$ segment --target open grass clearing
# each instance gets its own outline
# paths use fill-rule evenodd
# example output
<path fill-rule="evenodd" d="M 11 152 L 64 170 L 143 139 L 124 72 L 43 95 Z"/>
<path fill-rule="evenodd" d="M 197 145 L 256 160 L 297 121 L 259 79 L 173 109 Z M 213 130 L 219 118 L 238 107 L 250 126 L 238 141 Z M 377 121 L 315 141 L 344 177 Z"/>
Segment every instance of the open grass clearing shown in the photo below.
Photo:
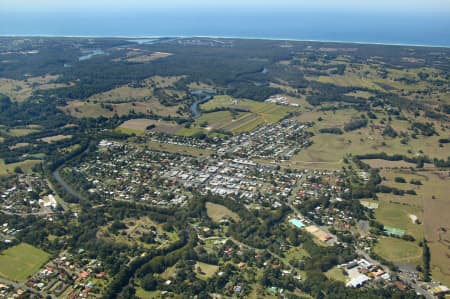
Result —
<path fill-rule="evenodd" d="M 335 267 L 331 268 L 331 269 L 324 273 L 328 278 L 332 280 L 339 281 L 346 283 L 348 280 L 349 282 L 349 277 L 344 274 L 343 269 L 342 269 Z"/>
<path fill-rule="evenodd" d="M 376 95 L 370 92 L 365 91 L 357 90 L 358 91 L 350 92 L 346 94 L 345 95 L 354 97 L 367 99 L 373 96 L 375 96 Z"/>
<path fill-rule="evenodd" d="M 19 137 L 28 135 L 34 133 L 38 132 L 39 130 L 31 128 L 14 128 L 9 130 L 8 129 L 7 134 L 8 134 L 15 137 Z"/>
<path fill-rule="evenodd" d="M 244 110 L 249 112 L 238 112 L 233 114 L 229 111 L 223 111 L 208 113 L 204 113 L 196 122 L 208 121 L 209 129 L 223 129 L 235 133 L 248 132 L 265 123 L 275 123 L 279 121 L 290 112 L 298 110 L 299 109 L 285 106 L 277 105 L 272 103 L 260 102 L 244 99 L 238 99 L 228 96 L 215 96 L 213 99 L 201 105 L 200 108 L 205 111 L 211 110 L 219 108 L 224 108 Z M 207 120 L 213 118 L 214 118 L 213 123 Z"/>
<path fill-rule="evenodd" d="M 48 143 L 58 142 L 59 141 L 68 139 L 72 138 L 72 135 L 65 135 L 59 134 L 61 135 L 57 135 L 46 137 L 39 139 L 41 141 Z"/>
<path fill-rule="evenodd" d="M 191 136 L 202 132 L 207 133 L 215 130 L 224 129 L 231 124 L 239 121 L 243 116 L 248 115 L 248 113 L 238 112 L 240 113 L 233 114 L 229 111 L 219 111 L 215 112 L 207 113 L 202 114 L 199 118 L 194 121 L 190 128 L 182 128 L 175 133 L 178 135 L 187 136 Z"/>
<path fill-rule="evenodd" d="M 154 53 L 138 55 L 125 59 L 129 62 L 136 62 L 141 63 L 148 62 L 163 58 L 173 55 L 171 53 L 161 52 L 152 52 Z"/>
<path fill-rule="evenodd" d="M 121 221 L 127 228 L 120 230 L 115 234 L 110 230 L 112 222 L 99 228 L 97 232 L 97 237 L 105 240 L 128 245 L 129 246 L 139 246 L 145 248 L 153 248 L 167 245 L 178 240 L 177 232 L 168 232 L 163 229 L 161 225 L 147 217 L 142 217 L 138 218 L 128 218 Z M 159 236 L 164 236 L 164 240 L 159 243 L 148 244 L 139 239 L 146 234 L 150 233 L 151 227 L 155 227 L 159 239 Z"/>
<path fill-rule="evenodd" d="M 381 199 L 378 209 L 375 210 L 375 216 L 376 220 L 386 226 L 393 227 L 405 230 L 407 235 L 411 235 L 417 239 L 415 240 L 419 240 L 423 239 L 424 233 L 423 225 L 416 224 L 411 221 L 410 215 L 416 215 L 421 222 L 423 221 L 422 210 L 421 208 L 414 207 L 403 204 L 390 202 Z M 394 197 L 391 201 L 395 201 Z"/>
<path fill-rule="evenodd" d="M 143 136 L 145 135 L 145 131 L 135 129 L 120 127 L 119 125 L 114 131 L 124 134 L 130 135 Z"/>
<path fill-rule="evenodd" d="M 441 282 L 446 285 L 450 285 L 450 258 L 448 254 L 449 249 L 448 248 L 448 242 L 429 242 L 428 245 L 430 247 L 431 255 L 431 268 L 432 276 L 433 280 Z M 447 238 L 448 240 L 448 233 Z"/>
<path fill-rule="evenodd" d="M 213 154 L 214 152 L 210 150 L 191 147 L 181 145 L 164 143 L 156 142 L 150 141 L 152 142 L 147 142 L 145 145 L 154 150 L 175 153 L 185 154 L 193 156 L 205 156 L 205 157 Z"/>
<path fill-rule="evenodd" d="M 259 116 L 256 114 L 250 114 L 246 113 L 244 117 L 241 117 L 233 122 L 227 125 L 224 129 L 236 133 L 248 132 L 265 123 L 263 119 Z"/>
<path fill-rule="evenodd" d="M 57 107 L 67 114 L 79 118 L 87 117 L 90 118 L 96 118 L 101 116 L 106 117 L 111 117 L 116 114 L 120 116 L 131 114 L 133 112 L 147 114 L 153 113 L 162 116 L 176 116 L 179 106 L 165 106 L 161 104 L 156 99 L 143 102 L 130 102 L 126 103 L 112 104 L 110 109 L 101 106 L 101 103 L 97 103 L 74 100 L 76 101 L 69 101 L 66 106 Z"/>
<path fill-rule="evenodd" d="M 196 262 L 194 270 L 198 278 L 206 280 L 207 279 L 211 277 L 219 270 L 219 266 L 208 264 L 201 262 Z"/>
<path fill-rule="evenodd" d="M 380 237 L 377 243 L 374 248 L 374 252 L 384 258 L 390 261 L 395 262 L 410 263 L 416 265 L 420 265 L 422 262 L 422 249 L 419 245 L 414 242 L 407 241 L 395 238 L 389 237 Z"/>
<path fill-rule="evenodd" d="M 409 156 L 413 156 L 422 152 L 431 157 L 447 159 L 448 153 L 450 149 L 450 145 L 446 144 L 442 147 L 438 146 L 439 135 L 430 137 L 420 136 L 416 139 L 410 139 L 408 144 L 402 144 L 399 138 L 387 138 L 382 135 L 383 127 L 379 123 L 382 115 L 379 113 L 379 119 L 374 120 L 373 127 L 370 123 L 368 127 L 349 132 L 345 132 L 341 135 L 329 134 L 321 134 L 319 129 L 326 128 L 338 127 L 342 129 L 344 124 L 350 120 L 352 116 L 359 116 L 361 113 L 351 109 L 338 110 L 334 113 L 331 111 L 315 111 L 302 113 L 300 116 L 292 118 L 303 122 L 314 121 L 315 125 L 310 130 L 316 135 L 311 138 L 313 144 L 309 147 L 302 150 L 290 160 L 293 165 L 308 167 L 310 162 L 317 165 L 327 163 L 326 168 L 333 166 L 342 167 L 342 159 L 345 155 L 350 153 L 354 155 L 372 153 L 377 153 L 384 152 L 390 155 L 395 154 L 401 154 Z M 411 125 L 399 120 L 392 120 L 392 127 L 399 125 L 403 127 L 403 132 Z M 444 135 L 447 133 L 439 131 L 437 123 L 435 127 L 440 135 Z M 422 123 L 427 119 L 419 119 Z M 318 121 L 320 117 L 322 120 Z"/>
<path fill-rule="evenodd" d="M 223 219 L 227 218 L 231 218 L 235 221 L 239 221 L 240 219 L 238 215 L 222 205 L 209 202 L 208 203 L 207 201 L 206 206 L 208 217 L 210 217 L 213 221 L 218 222 Z"/>
<path fill-rule="evenodd" d="M 376 84 L 371 80 L 357 75 L 351 74 L 346 74 L 344 75 L 340 75 L 318 76 L 309 76 L 305 79 L 312 81 L 317 81 L 321 83 L 325 83 L 332 84 L 339 86 L 348 87 L 355 87 L 366 88 L 379 91 L 384 91 L 380 86 Z"/>
<path fill-rule="evenodd" d="M 213 89 L 216 87 L 213 85 L 211 85 L 207 83 L 203 82 L 198 82 L 198 81 L 196 82 L 192 82 L 187 85 L 188 88 L 192 90 L 205 89 Z"/>
<path fill-rule="evenodd" d="M 279 105 L 271 103 L 255 101 L 251 100 L 243 99 L 237 99 L 230 96 L 221 95 L 215 97 L 209 101 L 199 106 L 203 110 L 210 110 L 218 108 L 224 108 L 245 109 L 251 112 L 260 115 L 267 122 L 276 122 L 283 118 L 287 113 L 298 110 L 296 108 Z"/>
<path fill-rule="evenodd" d="M 154 127 L 150 130 L 154 132 L 169 133 L 169 134 L 174 133 L 183 127 L 175 122 L 166 121 L 162 120 L 144 119 L 131 119 L 122 123 L 119 127 L 122 128 L 137 130 L 142 131 L 146 131 L 148 126 L 152 126 Z"/>
<path fill-rule="evenodd" d="M 26 147 L 30 145 L 30 143 L 24 142 L 19 142 L 21 143 L 17 143 L 9 147 L 10 150 L 12 150 L 20 148 Z"/>
<path fill-rule="evenodd" d="M 89 97 L 86 101 L 93 102 L 108 102 L 106 103 L 119 102 L 131 101 L 148 100 L 153 94 L 152 89 L 148 87 L 139 87 L 137 88 L 126 85 L 123 85 L 116 88 L 100 93 L 95 94 Z"/>
<path fill-rule="evenodd" d="M 13 281 L 24 282 L 29 276 L 33 274 L 49 259 L 50 255 L 47 253 L 35 247 L 25 243 L 20 244 L 5 250 L 0 253 L 0 276 Z"/>
<path fill-rule="evenodd" d="M 24 101 L 33 95 L 33 91 L 38 90 L 54 89 L 69 86 L 72 84 L 68 83 L 52 83 L 59 77 L 56 75 L 46 75 L 39 77 L 31 77 L 24 80 L 17 80 L 6 78 L 0 78 L 0 93 L 8 96 L 12 101 L 16 101 L 20 102 Z"/>
<path fill-rule="evenodd" d="M 430 170 L 421 172 L 428 179 L 422 179 L 423 185 L 418 188 L 417 193 L 423 199 L 424 216 L 424 220 L 425 235 L 429 244 L 431 252 L 431 266 L 433 278 L 444 282 L 450 286 L 450 273 L 449 252 L 448 247 L 450 243 L 450 217 L 448 217 L 450 209 L 450 198 L 448 195 L 450 191 L 450 178 L 447 171 L 434 171 Z"/>
<path fill-rule="evenodd" d="M 288 262 L 292 260 L 297 260 L 295 261 L 302 260 L 306 257 L 309 257 L 310 255 L 303 247 L 302 245 L 298 246 L 291 246 L 285 253 L 285 260 Z"/>
<path fill-rule="evenodd" d="M 158 275 L 160 277 L 164 279 L 171 279 L 175 276 L 176 276 L 177 269 L 177 265 L 176 264 L 167 268 L 166 268 L 164 272 Z"/>
<path fill-rule="evenodd" d="M 163 88 L 172 87 L 175 83 L 184 78 L 186 77 L 184 76 L 162 76 L 156 75 L 144 80 L 145 84 L 149 86 L 153 86 L 157 88 Z"/>
<path fill-rule="evenodd" d="M 42 162 L 41 160 L 26 160 L 19 162 L 7 164 L 4 163 L 4 160 L 0 159 L 0 175 L 5 175 L 13 173 L 16 167 L 20 167 L 23 171 L 28 172 L 30 172 L 33 166 Z"/>
<path fill-rule="evenodd" d="M 167 298 L 161 293 L 163 292 L 159 290 L 153 291 L 147 291 L 145 290 L 141 287 L 136 287 L 136 293 L 135 295 L 139 298 L 143 299 L 158 298 Z M 173 298 L 180 298 L 180 296 L 173 296 L 175 297 L 170 297 Z"/>
<path fill-rule="evenodd" d="M 365 160 L 361 160 L 365 163 L 369 165 L 373 168 L 409 168 L 413 167 L 413 169 L 416 165 L 416 164 L 408 162 L 402 161 L 390 161 L 382 159 L 367 159 Z"/>

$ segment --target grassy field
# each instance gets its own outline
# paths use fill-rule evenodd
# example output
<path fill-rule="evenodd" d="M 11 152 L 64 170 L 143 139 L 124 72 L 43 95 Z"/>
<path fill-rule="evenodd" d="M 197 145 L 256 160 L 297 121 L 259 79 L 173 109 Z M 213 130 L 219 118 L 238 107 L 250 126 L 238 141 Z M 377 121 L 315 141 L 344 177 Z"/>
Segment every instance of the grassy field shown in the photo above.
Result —
<path fill-rule="evenodd" d="M 215 265 L 208 264 L 201 262 L 197 262 L 194 269 L 197 277 L 205 280 L 211 277 L 218 271 L 219 267 Z M 201 272 L 197 270 L 200 268 L 201 270 Z"/>
<path fill-rule="evenodd" d="M 0 175 L 5 175 L 9 173 L 13 173 L 16 167 L 20 167 L 23 171 L 27 172 L 31 171 L 32 167 L 37 164 L 43 162 L 40 160 L 27 160 L 19 162 L 7 164 L 4 163 L 4 160 L 0 159 Z"/>
<path fill-rule="evenodd" d="M 116 234 L 111 233 L 109 229 L 111 224 L 106 225 L 100 228 L 97 233 L 97 237 L 108 241 L 112 241 L 118 243 L 126 244 L 130 246 L 138 246 L 149 249 L 161 246 L 165 246 L 173 242 L 178 240 L 177 232 L 168 232 L 163 229 L 161 225 L 153 221 L 147 217 L 143 217 L 139 218 L 129 218 L 122 221 L 127 227 L 127 228 Z M 167 240 L 160 245 L 156 243 L 154 244 L 149 244 L 141 241 L 140 237 L 149 232 L 151 226 L 156 227 L 158 235 L 163 235 L 164 233 L 167 237 Z"/>
<path fill-rule="evenodd" d="M 18 245 L 7 249 L 0 253 L 0 276 L 10 280 L 22 282 L 26 281 L 27 277 L 38 271 L 41 266 L 49 259 L 49 254 L 37 248 L 25 243 L 22 243 Z"/>
<path fill-rule="evenodd" d="M 137 130 L 142 131 L 146 131 L 147 127 L 150 125 L 154 124 L 155 121 L 150 119 L 131 119 L 122 123 L 119 127 L 122 128 Z"/>
<path fill-rule="evenodd" d="M 390 261 L 394 262 L 398 262 L 409 263 L 417 265 L 422 263 L 422 248 L 420 247 L 414 242 L 405 241 L 400 239 L 388 237 L 381 237 L 378 242 L 374 248 L 374 252 L 384 258 Z"/>
<path fill-rule="evenodd" d="M 11 146 L 9 146 L 9 149 L 12 150 L 20 148 L 29 146 L 30 144 L 31 143 L 23 142 L 19 142 L 21 143 L 17 143 Z"/>
<path fill-rule="evenodd" d="M 154 99 L 153 100 L 142 102 L 129 102 L 125 103 L 111 104 L 111 110 L 101 106 L 101 103 L 88 102 L 75 100 L 76 101 L 69 101 L 67 105 L 58 107 L 61 110 L 65 113 L 78 118 L 87 117 L 96 118 L 102 116 L 107 117 L 111 117 L 115 114 L 121 116 L 130 114 L 131 110 L 137 113 L 149 114 L 151 112 L 158 115 L 165 116 L 176 116 L 179 106 L 170 106 L 170 107 L 161 105 L 158 100 Z"/>
<path fill-rule="evenodd" d="M 172 153 L 178 153 L 185 154 L 193 156 L 208 156 L 214 153 L 212 152 L 214 151 L 204 149 L 196 148 L 180 145 L 163 143 L 155 142 L 151 141 L 153 142 L 147 142 L 145 145 L 149 147 L 151 149 L 159 151 L 164 151 Z"/>
<path fill-rule="evenodd" d="M 431 253 L 431 268 L 433 280 L 439 281 L 446 285 L 450 285 L 450 266 L 448 252 L 448 242 L 430 242 L 429 245 Z"/>
<path fill-rule="evenodd" d="M 298 246 L 296 247 L 290 247 L 288 251 L 286 252 L 285 253 L 286 258 L 284 259 L 288 262 L 291 260 L 301 260 L 305 258 L 305 257 L 309 257 L 310 255 L 302 246 Z"/>
<path fill-rule="evenodd" d="M 165 298 L 161 293 L 161 291 L 146 291 L 142 288 L 140 287 L 136 287 L 136 295 L 137 297 L 142 299 L 157 298 Z M 172 298 L 180 298 L 176 296 Z"/>
<path fill-rule="evenodd" d="M 305 78 L 311 81 L 317 81 L 321 83 L 325 83 L 332 84 L 345 87 L 355 87 L 366 88 L 374 90 L 383 91 L 383 89 L 371 80 L 362 77 L 357 75 L 350 75 L 347 74 L 343 75 L 328 75 L 330 76 L 307 77 Z"/>
<path fill-rule="evenodd" d="M 229 108 L 233 108 L 246 109 L 253 113 L 257 114 L 265 121 L 263 122 L 272 123 L 277 122 L 281 119 L 288 113 L 296 110 L 296 108 L 278 105 L 272 103 L 260 102 L 251 100 L 243 99 L 236 99 L 232 97 L 228 96 L 215 96 L 213 99 L 201 105 L 200 108 L 203 110 L 209 110 L 218 108 L 222 107 Z"/>
<path fill-rule="evenodd" d="M 72 138 L 72 135 L 61 135 L 62 134 L 58 135 L 52 136 L 41 138 L 40 140 L 45 142 L 50 143 L 59 141 Z"/>
<path fill-rule="evenodd" d="M 368 160 L 363 160 L 363 162 L 369 165 L 373 168 L 409 168 L 413 167 L 413 169 L 416 165 L 416 164 L 403 161 L 391 161 L 380 159 L 372 159 Z"/>
<path fill-rule="evenodd" d="M 230 111 L 217 111 L 219 112 L 206 113 L 202 114 L 199 118 L 194 121 L 190 128 L 182 128 L 175 133 L 178 135 L 187 136 L 191 136 L 196 134 L 202 132 L 206 133 L 210 131 L 220 129 L 236 121 L 244 114 L 239 112 L 235 117 Z"/>
<path fill-rule="evenodd" d="M 55 83 L 50 83 L 55 80 L 59 77 L 55 75 L 45 75 L 47 76 L 35 77 L 28 78 L 25 80 L 16 80 L 5 78 L 0 78 L 0 93 L 7 95 L 11 100 L 21 102 L 27 99 L 32 95 L 34 90 L 40 90 L 53 89 L 63 87 L 70 85 L 71 84 Z"/>
<path fill-rule="evenodd" d="M 225 206 L 213 203 L 207 202 L 206 205 L 207 213 L 208 215 L 213 221 L 218 222 L 222 219 L 225 218 L 230 218 L 236 221 L 239 221 L 240 219 L 238 215 L 227 208 Z"/>
<path fill-rule="evenodd" d="M 424 237 L 427 239 L 431 250 L 431 266 L 433 278 L 450 285 L 450 269 L 448 259 L 448 245 L 450 242 L 450 232 L 447 231 L 450 226 L 450 218 L 447 216 L 450 209 L 450 200 L 448 196 L 448 186 L 450 182 L 450 178 L 447 171 L 439 171 L 431 169 L 427 169 L 422 171 L 413 171 L 405 169 L 383 169 L 380 174 L 388 180 L 384 184 L 404 189 L 409 188 L 416 190 L 417 195 L 396 196 L 389 194 L 378 194 L 381 209 L 375 211 L 376 219 L 385 224 L 401 228 L 406 229 L 407 233 L 415 236 L 419 240 Z M 396 176 L 402 177 L 408 182 L 412 179 L 420 180 L 423 185 L 417 186 L 409 183 L 403 184 L 393 181 Z M 408 214 L 415 214 L 424 224 L 419 226 L 413 224 Z M 389 201 L 397 202 L 395 204 Z"/>
<path fill-rule="evenodd" d="M 149 78 L 143 81 L 148 85 L 148 86 L 153 85 L 158 88 L 166 88 L 171 87 L 177 82 L 186 76 L 161 76 L 157 75 Z"/>
<path fill-rule="evenodd" d="M 344 274 L 342 269 L 336 268 L 338 267 L 334 267 L 328 271 L 324 273 L 329 279 L 344 282 L 344 283 L 347 282 L 349 279 L 349 277 Z"/>
<path fill-rule="evenodd" d="M 229 96 L 215 96 L 213 99 L 199 106 L 202 110 L 207 111 L 219 108 L 244 109 L 249 112 L 239 112 L 233 113 L 229 111 L 206 112 L 194 122 L 191 128 L 183 128 L 176 133 L 180 135 L 191 136 L 200 132 L 206 133 L 213 130 L 221 129 L 235 133 L 248 132 L 265 123 L 275 123 L 281 120 L 288 113 L 297 110 L 291 107 L 282 106 L 274 104 L 243 99 L 236 99 Z M 201 124 L 207 122 L 207 127 L 202 128 Z"/>
<path fill-rule="evenodd" d="M 393 203 L 389 202 L 385 200 L 381 200 L 378 209 L 375 210 L 375 219 L 384 225 L 392 227 L 399 228 L 405 230 L 407 234 L 414 236 L 418 240 L 422 240 L 424 235 L 423 225 L 415 224 L 412 221 L 410 215 L 418 216 L 419 221 L 423 221 L 422 211 L 421 208 L 413 207 L 401 204 Z"/>
<path fill-rule="evenodd" d="M 448 217 L 450 209 L 450 197 L 448 196 L 449 190 L 450 178 L 447 171 L 428 171 L 424 173 L 428 179 L 424 183 L 420 188 L 417 193 L 422 197 L 424 205 L 424 218 L 425 234 L 431 250 L 431 265 L 433 278 L 438 279 L 450 286 L 450 269 L 448 244 L 450 244 L 450 217 Z"/>
<path fill-rule="evenodd" d="M 122 86 L 115 88 L 111 90 L 93 95 L 86 100 L 93 102 L 97 101 L 101 102 L 105 102 L 109 103 L 114 102 L 135 101 L 142 100 L 150 98 L 153 94 L 152 90 L 148 87 L 140 88 L 134 88 L 127 85 L 122 85 Z"/>
<path fill-rule="evenodd" d="M 353 131 L 345 132 L 341 135 L 327 134 L 320 133 L 320 129 L 325 128 L 338 127 L 342 129 L 345 123 L 349 122 L 352 117 L 361 115 L 361 113 L 351 109 L 342 109 L 335 112 L 329 111 L 315 111 L 305 112 L 294 119 L 304 122 L 313 122 L 315 123 L 311 130 L 315 135 L 310 139 L 314 142 L 311 146 L 301 151 L 291 159 L 290 164 L 298 168 L 306 167 L 329 168 L 340 168 L 342 165 L 342 159 L 347 153 L 357 154 L 376 153 L 385 152 L 388 154 L 400 154 L 412 156 L 421 152 L 431 157 L 447 159 L 450 148 L 450 144 L 446 144 L 441 147 L 438 146 L 438 139 L 448 134 L 441 129 L 439 124 L 435 122 L 435 128 L 440 136 L 434 136 L 430 137 L 420 136 L 416 139 L 410 139 L 407 144 L 402 144 L 400 138 L 387 138 L 382 135 L 383 127 L 380 122 L 386 116 L 383 111 L 376 112 L 378 119 L 373 120 L 373 124 L 369 123 L 367 127 Z M 403 120 L 392 119 L 391 126 L 398 132 L 412 133 L 409 129 L 411 124 Z M 379 164 L 374 166 L 386 167 L 409 166 L 408 164 L 400 163 L 389 165 L 380 160 L 369 162 Z M 431 120 L 422 117 L 418 117 L 417 121 L 426 122 Z"/>
<path fill-rule="evenodd" d="M 173 54 L 169 53 L 163 52 L 152 52 L 154 53 L 139 55 L 133 55 L 133 56 L 126 59 L 129 62 L 140 62 L 140 63 L 153 61 L 159 59 L 167 57 Z"/>
<path fill-rule="evenodd" d="M 28 135 L 32 133 L 38 132 L 39 130 L 34 129 L 30 128 L 17 128 L 13 129 L 10 129 L 8 132 L 8 134 L 12 136 L 19 137 Z"/>
<path fill-rule="evenodd" d="M 358 91 L 351 92 L 346 94 L 348 96 L 363 98 L 367 99 L 373 96 L 375 96 L 375 94 L 366 91 L 362 91 L 358 90 Z"/>
<path fill-rule="evenodd" d="M 155 127 L 151 129 L 153 132 L 174 133 L 183 127 L 175 122 L 166 121 L 162 120 L 142 119 L 131 119 L 122 123 L 118 128 L 123 128 L 136 130 L 141 131 L 145 131 L 148 126 L 152 125 Z"/>
<path fill-rule="evenodd" d="M 430 68 L 421 68 L 404 70 L 389 68 L 387 68 L 387 76 L 383 79 L 377 72 L 377 65 L 361 64 L 346 64 L 346 69 L 343 75 L 330 74 L 329 76 L 311 76 L 307 77 L 308 80 L 321 82 L 322 83 L 328 83 L 340 86 L 349 87 L 355 87 L 368 88 L 374 90 L 384 90 L 383 86 L 388 86 L 397 90 L 410 91 L 419 91 L 424 90 L 431 86 L 430 82 L 419 80 L 418 74 L 421 72 L 427 73 L 436 79 L 438 78 L 443 79 L 440 71 Z M 414 84 L 408 84 L 402 81 L 402 79 L 417 80 Z"/>
<path fill-rule="evenodd" d="M 145 131 L 140 130 L 136 129 L 126 128 L 118 126 L 114 131 L 122 133 L 122 134 L 133 135 L 133 134 L 137 136 L 143 136 L 145 135 Z"/>

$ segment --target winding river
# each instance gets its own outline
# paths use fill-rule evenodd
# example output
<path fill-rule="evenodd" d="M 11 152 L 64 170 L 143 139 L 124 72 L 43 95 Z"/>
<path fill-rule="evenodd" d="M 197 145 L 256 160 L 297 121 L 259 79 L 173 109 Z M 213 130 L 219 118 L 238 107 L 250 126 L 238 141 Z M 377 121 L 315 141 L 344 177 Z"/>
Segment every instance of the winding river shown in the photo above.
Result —
<path fill-rule="evenodd" d="M 201 111 L 199 107 L 199 105 L 208 101 L 212 99 L 214 94 L 215 94 L 215 91 L 211 89 L 198 89 L 191 91 L 191 94 L 196 95 L 204 95 L 204 96 L 194 101 L 190 106 L 190 110 L 192 115 L 192 119 L 195 119 L 201 116 Z"/>

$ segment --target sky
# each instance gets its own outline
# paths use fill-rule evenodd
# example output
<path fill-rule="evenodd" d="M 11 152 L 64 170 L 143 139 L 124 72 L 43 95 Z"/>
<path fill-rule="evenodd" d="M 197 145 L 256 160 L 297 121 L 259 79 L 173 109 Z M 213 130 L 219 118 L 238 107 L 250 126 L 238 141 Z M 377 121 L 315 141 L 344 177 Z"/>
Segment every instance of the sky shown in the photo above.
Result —
<path fill-rule="evenodd" d="M 65 0 L 0 0 L 0 10 L 7 12 L 21 13 L 41 11 L 79 11 L 96 10 L 100 9 L 105 11 L 124 10 L 149 10 L 180 9 L 218 9 L 222 8 L 237 9 L 250 9 L 260 10 L 282 8 L 321 10 L 357 10 L 369 12 L 374 11 L 414 13 L 445 13 L 450 15 L 450 0 L 313 0 L 208 0 L 123 0 L 75 0 L 71 1 Z"/>
<path fill-rule="evenodd" d="M 98 36 L 209 36 L 277 38 L 390 43 L 397 43 L 450 46 L 450 0 L 0 0 L 0 35 L 57 35 Z"/>

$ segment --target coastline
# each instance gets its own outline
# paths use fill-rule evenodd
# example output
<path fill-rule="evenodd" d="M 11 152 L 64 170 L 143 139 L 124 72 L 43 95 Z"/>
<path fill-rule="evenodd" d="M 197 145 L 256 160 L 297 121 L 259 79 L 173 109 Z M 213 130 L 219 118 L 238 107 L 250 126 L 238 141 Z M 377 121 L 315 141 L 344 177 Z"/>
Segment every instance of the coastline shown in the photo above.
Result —
<path fill-rule="evenodd" d="M 270 37 L 240 36 L 225 36 L 216 35 L 218 36 L 206 35 L 130 35 L 65 35 L 43 34 L 0 34 L 0 38 L 7 37 L 36 37 L 59 38 L 106 38 L 129 39 L 149 39 L 172 38 L 200 38 L 223 39 L 259 40 L 283 41 L 302 42 L 327 43 L 349 44 L 362 45 L 371 45 L 394 46 L 426 47 L 427 48 L 450 48 L 450 45 L 434 45 L 426 44 L 404 43 L 377 42 L 365 41 L 354 41 L 332 40 L 324 40 L 306 39 L 292 38 Z"/>

